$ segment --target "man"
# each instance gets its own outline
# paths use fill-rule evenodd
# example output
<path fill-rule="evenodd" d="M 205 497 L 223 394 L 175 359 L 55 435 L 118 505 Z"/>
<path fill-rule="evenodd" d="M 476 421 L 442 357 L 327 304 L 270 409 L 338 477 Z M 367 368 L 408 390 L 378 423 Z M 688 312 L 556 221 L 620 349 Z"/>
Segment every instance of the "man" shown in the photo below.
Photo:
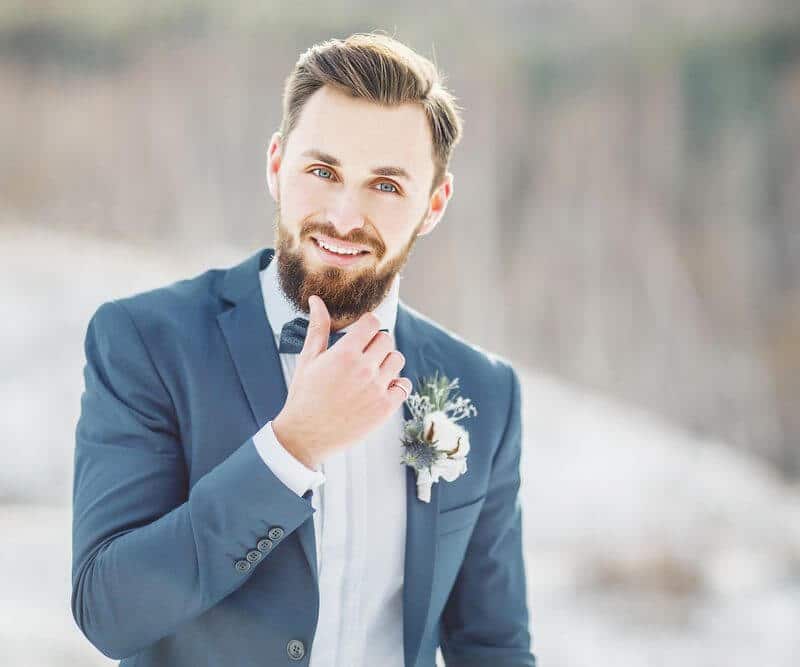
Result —
<path fill-rule="evenodd" d="M 397 41 L 377 33 L 317 44 L 302 55 L 285 86 L 283 123 L 268 148 L 267 181 L 277 205 L 274 248 L 263 249 L 230 270 L 211 270 L 190 280 L 102 304 L 91 318 L 86 335 L 85 387 L 76 434 L 73 531 L 72 612 L 83 633 L 105 655 L 135 666 L 274 665 L 432 667 L 438 645 L 448 666 L 533 667 L 522 551 L 519 461 L 521 444 L 520 383 L 511 364 L 462 340 L 399 300 L 399 274 L 418 236 L 427 235 L 441 218 L 454 189 L 448 162 L 462 123 L 432 64 Z M 436 374 L 459 379 L 459 394 L 470 399 L 479 413 L 460 422 L 470 439 L 468 471 L 453 480 L 433 482 L 427 502 L 418 495 L 416 469 L 401 463 L 401 440 L 414 380 Z"/>

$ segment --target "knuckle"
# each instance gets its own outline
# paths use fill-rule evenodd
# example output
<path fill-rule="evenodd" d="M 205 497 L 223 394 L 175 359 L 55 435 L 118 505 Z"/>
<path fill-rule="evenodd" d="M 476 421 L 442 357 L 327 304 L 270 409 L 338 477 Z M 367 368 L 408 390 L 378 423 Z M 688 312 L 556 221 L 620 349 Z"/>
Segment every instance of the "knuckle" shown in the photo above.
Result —
<path fill-rule="evenodd" d="M 356 378 L 360 381 L 368 381 L 373 379 L 373 375 L 372 370 L 368 364 L 364 363 L 360 363 L 355 365 L 355 372 Z"/>

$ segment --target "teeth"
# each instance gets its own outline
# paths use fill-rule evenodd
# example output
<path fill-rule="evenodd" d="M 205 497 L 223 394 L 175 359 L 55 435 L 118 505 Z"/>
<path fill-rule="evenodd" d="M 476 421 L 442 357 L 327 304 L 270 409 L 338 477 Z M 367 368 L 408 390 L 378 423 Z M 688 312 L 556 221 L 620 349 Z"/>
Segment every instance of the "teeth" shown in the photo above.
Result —
<path fill-rule="evenodd" d="M 348 250 L 329 245 L 325 243 L 318 239 L 315 239 L 318 244 L 325 249 L 338 254 L 352 255 L 356 255 L 362 253 L 359 250 L 353 251 Z"/>

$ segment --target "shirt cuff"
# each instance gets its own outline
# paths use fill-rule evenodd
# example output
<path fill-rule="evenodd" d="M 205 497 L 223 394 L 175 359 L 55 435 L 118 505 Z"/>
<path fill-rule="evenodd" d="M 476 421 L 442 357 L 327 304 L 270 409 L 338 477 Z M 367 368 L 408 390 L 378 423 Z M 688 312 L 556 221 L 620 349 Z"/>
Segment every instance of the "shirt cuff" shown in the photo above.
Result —
<path fill-rule="evenodd" d="M 272 428 L 272 421 L 268 421 L 253 437 L 253 441 L 258 452 L 265 463 L 278 478 L 290 489 L 300 496 L 310 489 L 314 490 L 325 481 L 325 475 L 319 470 L 309 468 L 290 453 L 278 440 Z"/>

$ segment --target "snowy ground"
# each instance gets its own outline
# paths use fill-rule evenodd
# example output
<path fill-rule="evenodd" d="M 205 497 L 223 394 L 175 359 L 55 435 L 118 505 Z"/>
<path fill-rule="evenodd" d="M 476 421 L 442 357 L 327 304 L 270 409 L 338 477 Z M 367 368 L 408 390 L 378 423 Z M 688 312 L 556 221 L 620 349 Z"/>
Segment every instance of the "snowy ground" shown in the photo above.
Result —
<path fill-rule="evenodd" d="M 525 448 L 522 459 L 524 531 L 534 651 L 543 667 L 633 666 L 730 667 L 795 667 L 800 651 L 800 489 L 783 486 L 763 465 L 716 443 L 700 441 L 647 415 L 522 368 Z M 182 248 L 179 253 L 0 225 L 0 300 L 7 315 L 0 333 L 0 452 L 0 529 L 6 548 L 0 552 L 0 664 L 24 667 L 113 664 L 86 642 L 73 622 L 69 608 L 70 500 L 74 429 L 82 390 L 83 338 L 90 314 L 103 301 L 199 273 L 209 266 L 230 266 L 248 254 L 232 248 Z"/>
<path fill-rule="evenodd" d="M 800 645 L 800 492 L 781 485 L 758 461 L 748 459 L 719 444 L 696 440 L 648 415 L 527 372 L 524 381 L 523 513 L 532 626 L 536 652 L 548 666 L 616 665 L 727 667 L 751 665 L 778 667 L 797 665 Z"/>

